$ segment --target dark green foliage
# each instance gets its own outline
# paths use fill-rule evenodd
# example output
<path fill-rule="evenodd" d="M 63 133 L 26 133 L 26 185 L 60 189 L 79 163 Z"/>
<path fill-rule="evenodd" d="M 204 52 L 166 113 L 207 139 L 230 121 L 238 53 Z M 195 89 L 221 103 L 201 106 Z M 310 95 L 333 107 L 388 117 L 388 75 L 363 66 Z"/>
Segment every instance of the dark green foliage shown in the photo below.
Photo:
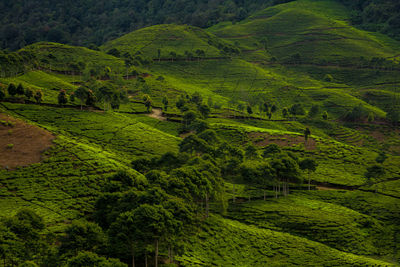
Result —
<path fill-rule="evenodd" d="M 198 134 L 198 137 L 204 140 L 210 145 L 212 146 L 217 144 L 219 143 L 219 139 L 216 132 L 214 130 L 210 129 L 208 129 Z"/>
<path fill-rule="evenodd" d="M 97 99 L 95 95 L 92 90 L 89 89 L 87 92 L 86 105 L 89 106 L 94 106 L 97 101 Z"/>
<path fill-rule="evenodd" d="M 294 115 L 295 116 L 301 115 L 305 115 L 305 110 L 302 104 L 295 104 L 291 106 L 289 110 L 290 114 Z"/>
<path fill-rule="evenodd" d="M 190 101 L 196 104 L 197 105 L 198 105 L 202 104 L 203 100 L 203 99 L 200 93 L 199 92 L 195 92 L 191 97 Z"/>
<path fill-rule="evenodd" d="M 351 121 L 354 122 L 364 120 L 368 115 L 368 113 L 365 108 L 361 105 L 354 107 L 353 108 L 353 109 L 345 115 L 345 120 Z"/>
<path fill-rule="evenodd" d="M 257 149 L 252 143 L 250 143 L 246 146 L 245 151 L 245 157 L 249 159 L 254 159 L 259 157 Z"/>
<path fill-rule="evenodd" d="M 397 125 L 400 120 L 400 112 L 399 108 L 395 106 L 395 107 L 390 108 L 387 112 L 386 118 L 394 125 Z"/>
<path fill-rule="evenodd" d="M 85 252 L 81 252 L 76 256 L 68 260 L 67 265 L 69 267 L 127 267 L 127 265 L 123 263 L 116 259 L 107 259 L 103 257 L 97 255 L 96 253 L 84 251 Z"/>
<path fill-rule="evenodd" d="M 73 221 L 72 224 L 67 227 L 65 231 L 65 235 L 61 239 L 61 245 L 59 249 L 60 253 L 64 255 L 69 257 L 73 256 L 77 256 L 80 251 L 101 252 L 104 248 L 106 244 L 106 237 L 101 228 L 97 224 L 83 220 Z"/>
<path fill-rule="evenodd" d="M 5 97 L 6 96 L 3 90 L 1 88 L 0 91 L 0 101 L 2 101 Z"/>
<path fill-rule="evenodd" d="M 275 144 L 270 144 L 264 148 L 263 151 L 262 156 L 265 158 L 273 157 L 276 153 L 277 154 L 281 153 L 281 150 L 279 146 Z"/>
<path fill-rule="evenodd" d="M 186 152 L 191 153 L 191 154 L 195 152 L 200 153 L 208 153 L 211 149 L 210 147 L 205 140 L 202 139 L 197 136 L 192 134 L 187 137 L 181 142 L 179 146 L 180 148 L 180 152 Z"/>
<path fill-rule="evenodd" d="M 30 88 L 26 88 L 25 93 L 25 95 L 29 101 L 31 98 L 32 98 L 34 93 L 33 92 Z"/>
<path fill-rule="evenodd" d="M 74 93 L 75 96 L 80 100 L 81 108 L 82 109 L 83 104 L 87 101 L 88 97 L 88 89 L 84 87 L 82 87 L 82 86 L 78 88 Z"/>
<path fill-rule="evenodd" d="M 44 258 L 49 244 L 47 243 L 43 234 L 45 227 L 43 218 L 41 217 L 31 210 L 27 209 L 19 210 L 15 216 L 3 219 L 0 223 L 0 254 L 5 263 L 8 262 L 9 265 L 17 265 L 20 263 L 27 261 L 31 261 L 39 255 Z"/>
<path fill-rule="evenodd" d="M 11 96 L 15 96 L 17 93 L 17 89 L 15 85 L 16 84 L 10 83 L 7 88 L 8 94 Z"/>
<path fill-rule="evenodd" d="M 253 114 L 253 111 L 251 106 L 249 104 L 247 107 L 247 112 L 249 115 Z"/>
<path fill-rule="evenodd" d="M 328 113 L 325 111 L 322 115 L 323 120 L 328 120 Z"/>
<path fill-rule="evenodd" d="M 67 104 L 68 100 L 68 98 L 65 90 L 61 90 L 59 93 L 58 98 L 58 103 L 59 105 L 63 105 Z"/>
<path fill-rule="evenodd" d="M 314 118 L 320 114 L 320 105 L 312 105 L 312 106 L 309 112 L 308 111 L 308 115 L 310 118 Z"/>
<path fill-rule="evenodd" d="M 206 119 L 211 111 L 208 105 L 204 104 L 202 104 L 198 106 L 198 109 L 203 118 Z"/>
<path fill-rule="evenodd" d="M 147 112 L 150 112 L 152 107 L 152 100 L 150 96 L 148 95 L 144 95 L 143 97 L 143 101 L 145 106 L 147 110 Z"/>
<path fill-rule="evenodd" d="M 25 90 L 22 84 L 21 83 L 17 86 L 16 90 L 16 94 L 19 95 L 23 96 L 25 94 Z"/>
<path fill-rule="evenodd" d="M 41 90 L 37 90 L 39 91 L 36 91 L 34 97 L 37 103 L 40 104 L 43 100 L 43 94 Z"/>
<path fill-rule="evenodd" d="M 308 138 L 311 134 L 311 132 L 309 128 L 307 127 L 304 131 L 304 136 L 306 143 L 308 139 Z"/>
<path fill-rule="evenodd" d="M 385 174 L 386 173 L 384 168 L 380 165 L 374 165 L 367 168 L 367 172 L 365 173 L 365 177 L 369 179 L 369 180 L 373 179 L 377 179 L 378 180 L 384 176 Z"/>
<path fill-rule="evenodd" d="M 386 153 L 387 152 L 381 151 L 378 156 L 377 156 L 375 160 L 376 160 L 376 162 L 381 164 L 385 162 L 385 161 L 388 157 Z"/>
<path fill-rule="evenodd" d="M 164 107 L 164 111 L 167 111 L 168 109 L 169 102 L 168 98 L 164 96 L 162 100 L 163 105 Z"/>

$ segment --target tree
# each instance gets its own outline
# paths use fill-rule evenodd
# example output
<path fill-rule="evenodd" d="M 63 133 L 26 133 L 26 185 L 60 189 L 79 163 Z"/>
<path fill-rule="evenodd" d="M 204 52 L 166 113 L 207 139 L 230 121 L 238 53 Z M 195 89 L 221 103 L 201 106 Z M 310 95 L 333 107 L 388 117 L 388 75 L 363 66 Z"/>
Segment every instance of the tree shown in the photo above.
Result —
<path fill-rule="evenodd" d="M 65 105 L 68 101 L 67 95 L 65 90 L 60 90 L 58 97 L 58 101 L 59 105 Z"/>
<path fill-rule="evenodd" d="M 195 152 L 202 153 L 208 153 L 211 149 L 210 147 L 205 140 L 202 139 L 197 136 L 192 134 L 183 139 L 181 143 L 179 144 L 180 152 L 187 152 L 191 154 Z"/>
<path fill-rule="evenodd" d="M 377 163 L 383 164 L 384 162 L 388 157 L 386 154 L 386 152 L 382 151 L 381 151 L 377 157 L 376 160 Z"/>
<path fill-rule="evenodd" d="M 74 103 L 75 101 L 75 93 L 73 92 L 71 92 L 70 97 L 69 99 L 71 103 Z"/>
<path fill-rule="evenodd" d="M 37 90 L 34 96 L 34 97 L 37 103 L 39 104 L 41 103 L 43 98 L 43 94 L 41 90 Z"/>
<path fill-rule="evenodd" d="M 198 106 L 198 109 L 201 114 L 202 115 L 204 119 L 206 119 L 211 111 L 208 105 L 204 104 L 200 104 L 202 105 Z"/>
<path fill-rule="evenodd" d="M 323 120 L 328 120 L 328 114 L 326 110 L 322 115 Z"/>
<path fill-rule="evenodd" d="M 30 88 L 26 88 L 25 93 L 25 95 L 29 101 L 33 96 L 33 92 Z"/>
<path fill-rule="evenodd" d="M 17 86 L 16 90 L 16 94 L 19 95 L 23 96 L 25 94 L 25 90 L 22 84 L 21 83 Z"/>
<path fill-rule="evenodd" d="M 66 254 L 70 257 L 71 256 L 76 256 L 79 251 L 88 251 L 97 252 L 101 250 L 106 244 L 106 237 L 101 228 L 97 224 L 82 220 L 77 221 L 73 221 L 71 225 L 67 226 L 65 231 L 65 235 L 61 239 L 61 245 L 59 250 L 61 254 Z"/>
<path fill-rule="evenodd" d="M 97 99 L 92 90 L 89 89 L 87 92 L 86 105 L 89 106 L 94 106 L 97 101 Z"/>
<path fill-rule="evenodd" d="M 270 112 L 271 116 L 277 111 L 277 108 L 275 104 L 271 106 Z"/>
<path fill-rule="evenodd" d="M 304 131 L 304 136 L 306 144 L 308 140 L 308 138 L 311 134 L 311 132 L 309 128 L 307 127 Z"/>
<path fill-rule="evenodd" d="M 164 110 L 167 111 L 168 109 L 169 101 L 167 97 L 165 95 L 162 100 L 162 102 L 164 106 Z"/>
<path fill-rule="evenodd" d="M 154 205 L 144 204 L 136 208 L 133 212 L 133 225 L 136 225 L 136 232 L 139 237 L 147 242 L 150 240 L 154 240 L 154 249 L 155 253 L 154 257 L 155 263 L 155 267 L 158 267 L 159 241 L 165 239 L 170 235 L 174 228 L 174 224 L 176 223 L 171 212 L 170 212 L 160 205 Z"/>
<path fill-rule="evenodd" d="M 17 89 L 15 85 L 16 84 L 10 83 L 7 88 L 8 94 L 13 97 L 17 94 Z"/>
<path fill-rule="evenodd" d="M 252 143 L 250 143 L 246 146 L 245 151 L 245 157 L 249 159 L 254 159 L 259 157 L 257 149 Z"/>
<path fill-rule="evenodd" d="M 264 148 L 262 156 L 265 158 L 269 158 L 277 154 L 281 153 L 281 151 L 280 147 L 276 144 L 272 143 L 273 144 L 270 144 Z"/>
<path fill-rule="evenodd" d="M 315 118 L 320 112 L 320 105 L 315 104 L 314 106 L 313 104 L 309 112 L 308 113 L 308 117 L 313 118 Z"/>
<path fill-rule="evenodd" d="M 267 187 L 272 181 L 275 177 L 276 176 L 275 171 L 268 163 L 265 163 L 257 167 L 257 178 L 256 182 L 262 186 L 264 190 L 264 202 L 266 199 L 266 191 Z"/>
<path fill-rule="evenodd" d="M 285 118 L 287 118 L 289 114 L 288 110 L 286 107 L 282 109 L 282 116 Z"/>
<path fill-rule="evenodd" d="M 247 107 L 247 112 L 249 115 L 253 114 L 253 111 L 251 106 L 249 104 Z"/>
<path fill-rule="evenodd" d="M 283 183 L 283 195 L 285 196 L 289 194 L 289 182 L 300 182 L 301 180 L 298 163 L 292 158 L 287 155 L 283 154 L 282 154 L 272 159 L 271 163 L 271 167 L 275 170 L 276 177 L 278 178 L 278 183 Z"/>
<path fill-rule="evenodd" d="M 161 58 L 161 49 L 157 49 L 157 57 L 159 60 L 160 62 Z"/>
<path fill-rule="evenodd" d="M 110 242 L 112 248 L 117 254 L 122 255 L 127 254 L 131 256 L 131 263 L 133 267 L 135 267 L 135 256 L 141 246 L 140 245 L 142 240 L 140 240 L 138 231 L 141 226 L 137 225 L 137 221 L 135 221 L 135 214 L 133 210 L 122 213 L 118 216 L 115 222 L 112 223 L 109 229 Z"/>
<path fill-rule="evenodd" d="M 400 120 L 400 112 L 399 108 L 393 107 L 387 111 L 386 117 L 395 127 L 397 124 Z"/>
<path fill-rule="evenodd" d="M 103 86 L 98 90 L 99 96 L 99 100 L 104 102 L 103 103 L 104 107 L 103 110 L 106 111 L 106 105 L 110 103 L 111 103 L 112 98 L 115 92 L 114 91 L 110 86 Z"/>
<path fill-rule="evenodd" d="M 181 96 L 176 103 L 176 107 L 183 112 L 183 108 L 185 107 L 186 103 L 186 101 L 184 97 L 182 96 Z"/>
<path fill-rule="evenodd" d="M 117 259 L 107 259 L 103 257 L 98 256 L 96 253 L 85 251 L 81 251 L 83 252 L 79 252 L 77 256 L 70 258 L 67 262 L 67 267 L 127 267 L 127 265 L 123 263 L 122 263 Z"/>
<path fill-rule="evenodd" d="M 365 175 L 365 176 L 368 180 L 370 183 L 372 180 L 373 179 L 378 179 L 385 175 L 386 172 L 384 168 L 380 165 L 371 165 L 373 166 L 368 167 L 366 172 Z"/>
<path fill-rule="evenodd" d="M 148 113 L 150 113 L 152 106 L 152 100 L 150 96 L 146 94 L 146 95 L 143 96 L 143 101 Z"/>
<path fill-rule="evenodd" d="M 199 106 L 201 103 L 202 105 L 203 99 L 200 93 L 196 92 L 191 96 L 191 99 L 189 100 Z"/>
<path fill-rule="evenodd" d="M 307 158 L 300 161 L 299 166 L 301 170 L 309 172 L 308 173 L 308 190 L 310 190 L 310 184 L 311 180 L 310 175 L 311 172 L 315 172 L 318 165 L 316 161 L 314 159 L 310 158 Z"/>
<path fill-rule="evenodd" d="M 172 51 L 169 53 L 170 55 L 172 63 L 174 60 L 175 58 L 176 60 L 177 56 L 176 52 Z"/>
<path fill-rule="evenodd" d="M 189 111 L 187 112 L 183 115 L 182 122 L 184 125 L 185 129 L 188 129 L 191 124 L 197 119 L 197 114 L 193 111 Z"/>
<path fill-rule="evenodd" d="M 74 93 L 74 94 L 80 101 L 81 110 L 82 110 L 83 102 L 84 104 L 87 100 L 88 96 L 88 92 L 87 88 L 81 86 L 81 87 L 78 88 Z"/>
<path fill-rule="evenodd" d="M 290 114 L 294 115 L 295 116 L 301 115 L 305 115 L 305 111 L 303 105 L 299 103 L 292 105 L 289 110 Z"/>

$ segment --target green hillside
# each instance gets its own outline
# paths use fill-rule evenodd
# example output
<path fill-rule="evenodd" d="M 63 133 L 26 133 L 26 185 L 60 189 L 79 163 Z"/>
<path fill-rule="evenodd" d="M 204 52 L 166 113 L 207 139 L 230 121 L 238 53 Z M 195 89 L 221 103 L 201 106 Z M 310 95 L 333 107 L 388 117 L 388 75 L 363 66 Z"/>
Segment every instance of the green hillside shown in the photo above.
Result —
<path fill-rule="evenodd" d="M 42 42 L 28 45 L 17 52 L 0 52 L 0 266 L 214 266 L 399 266 L 400 174 L 400 95 L 398 88 L 400 43 L 380 33 L 366 31 L 352 26 L 353 12 L 345 5 L 333 0 L 279 1 L 248 16 L 229 20 L 229 10 L 223 10 L 211 28 L 204 29 L 186 25 L 164 24 L 139 29 L 91 49 L 56 43 Z"/>

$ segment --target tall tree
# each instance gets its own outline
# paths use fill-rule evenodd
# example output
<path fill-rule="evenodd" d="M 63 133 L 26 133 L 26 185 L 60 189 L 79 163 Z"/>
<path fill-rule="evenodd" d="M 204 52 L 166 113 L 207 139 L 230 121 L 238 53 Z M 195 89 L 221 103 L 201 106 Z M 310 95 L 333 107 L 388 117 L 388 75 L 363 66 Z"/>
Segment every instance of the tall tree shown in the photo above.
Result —
<path fill-rule="evenodd" d="M 310 174 L 311 172 L 315 172 L 318 165 L 316 161 L 314 159 L 310 158 L 307 158 L 300 161 L 299 166 L 301 170 L 306 171 L 307 171 L 308 175 L 308 190 L 311 190 L 311 179 Z"/>

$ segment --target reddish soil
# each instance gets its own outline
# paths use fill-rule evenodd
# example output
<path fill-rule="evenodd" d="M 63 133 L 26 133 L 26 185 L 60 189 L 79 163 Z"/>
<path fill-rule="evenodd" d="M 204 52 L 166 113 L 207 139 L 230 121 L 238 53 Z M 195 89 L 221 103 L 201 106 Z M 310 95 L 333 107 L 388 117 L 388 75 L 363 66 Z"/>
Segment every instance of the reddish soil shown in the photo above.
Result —
<path fill-rule="evenodd" d="M 31 164 L 40 162 L 42 158 L 42 153 L 53 145 L 52 140 L 56 137 L 47 131 L 36 126 L 30 125 L 20 120 L 16 119 L 4 114 L 0 114 L 0 121 L 11 121 L 15 126 L 5 126 L 0 123 L 0 167 L 3 168 L 14 169 L 19 166 L 26 166 Z M 9 147 L 10 143 L 14 146 Z"/>
<path fill-rule="evenodd" d="M 264 133 L 250 133 L 249 136 L 251 140 L 255 143 L 255 145 L 262 147 L 266 146 L 270 144 L 276 144 L 281 147 L 286 147 L 301 144 L 305 144 L 305 149 L 308 150 L 312 150 L 316 149 L 316 142 L 313 138 L 309 138 L 307 142 L 306 143 L 303 136 L 299 136 L 283 135 L 275 136 Z"/>

